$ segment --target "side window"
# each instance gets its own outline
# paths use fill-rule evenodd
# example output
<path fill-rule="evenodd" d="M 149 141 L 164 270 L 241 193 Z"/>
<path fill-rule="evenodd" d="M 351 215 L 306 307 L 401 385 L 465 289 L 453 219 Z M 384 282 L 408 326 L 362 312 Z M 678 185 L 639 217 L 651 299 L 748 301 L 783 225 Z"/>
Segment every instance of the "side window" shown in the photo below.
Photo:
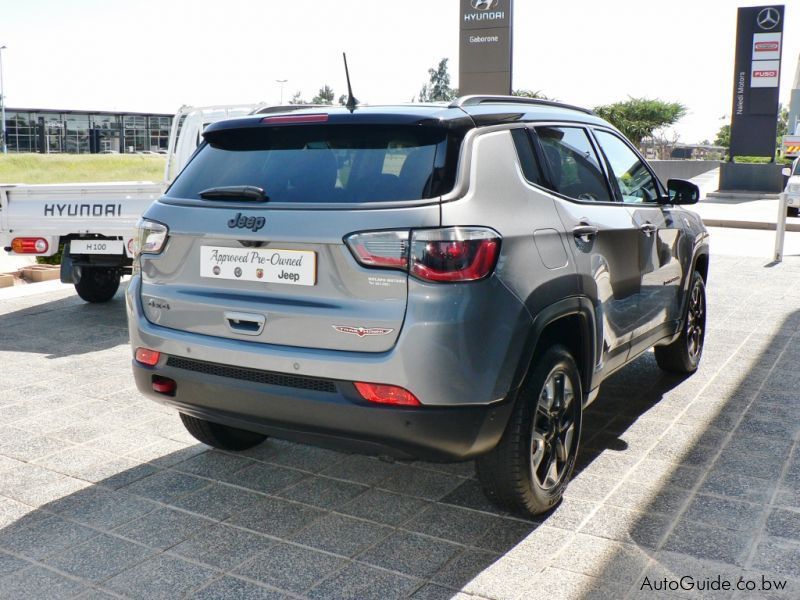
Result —
<path fill-rule="evenodd" d="M 644 164 L 625 142 L 615 135 L 605 131 L 595 130 L 595 135 L 601 148 L 607 159 L 620 190 L 624 202 L 629 203 L 655 202 L 659 196 L 656 182 Z"/>
<path fill-rule="evenodd" d="M 533 184 L 539 185 L 543 185 L 543 180 L 539 166 L 535 158 L 528 133 L 525 129 L 512 129 L 511 133 L 523 173 L 527 181 Z"/>
<path fill-rule="evenodd" d="M 548 126 L 535 128 L 536 133 L 542 148 L 548 168 L 549 178 L 555 191 L 572 198 L 585 201 L 613 201 L 603 172 L 596 154 L 585 130 L 577 127 L 561 127 Z"/>

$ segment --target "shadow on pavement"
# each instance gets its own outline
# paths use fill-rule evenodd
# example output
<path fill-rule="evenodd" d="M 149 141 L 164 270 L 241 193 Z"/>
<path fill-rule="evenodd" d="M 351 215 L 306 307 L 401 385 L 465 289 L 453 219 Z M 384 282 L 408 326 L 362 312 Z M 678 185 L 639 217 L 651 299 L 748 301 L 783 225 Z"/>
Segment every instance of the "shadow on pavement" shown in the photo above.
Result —
<path fill-rule="evenodd" d="M 46 354 L 51 360 L 25 353 L 11 365 L 41 383 L 24 387 L 0 386 L 0 598 L 70 597 L 93 589 L 133 598 L 450 598 L 462 591 L 480 599 L 653 597 L 642 581 L 680 577 L 796 579 L 800 562 L 800 464 L 796 447 L 800 425 L 797 329 L 800 324 L 795 282 L 800 269 L 739 272 L 739 262 L 730 259 L 726 285 L 709 284 L 710 327 L 701 370 L 685 380 L 662 374 L 649 352 L 611 378 L 587 413 L 579 467 L 562 504 L 533 522 L 499 512 L 483 497 L 471 463 L 446 465 L 392 462 L 273 440 L 238 455 L 210 450 L 189 438 L 174 413 L 140 397 L 131 386 L 121 296 L 103 308 L 58 301 L 0 317 L 0 327 L 22 328 L 35 313 L 41 327 L 55 336 L 47 341 L 27 333 L 28 343 L 0 351 Z M 80 392 L 46 385 L 54 362 L 92 363 Z M 53 339 L 76 346 L 59 358 L 47 349 Z M 759 286 L 764 271 L 778 276 L 780 285 Z M 673 597 L 706 597 L 684 590 Z M 101 326 L 97 320 L 98 308 L 108 312 Z M 98 338 L 83 341 L 89 325 Z"/>
<path fill-rule="evenodd" d="M 128 342 L 124 292 L 124 283 L 113 299 L 105 304 L 87 304 L 76 295 L 61 299 L 47 302 L 0 315 L 0 351 L 45 354 L 49 359 L 100 351 Z"/>
<path fill-rule="evenodd" d="M 159 441 L 147 425 L 55 452 L 32 462 L 4 461 L 0 482 L 0 598 L 71 597 L 93 588 L 135 598 L 199 598 L 284 597 L 284 593 L 320 598 L 400 598 L 405 597 L 450 598 L 541 525 L 505 517 L 493 509 L 480 513 L 453 505 L 447 496 L 464 501 L 465 490 L 475 491 L 470 465 L 438 465 L 397 463 L 272 440 L 244 453 L 228 454 L 191 443 L 162 423 L 161 433 L 174 436 Z M 137 435 L 154 446 L 135 448 Z M 171 444 L 182 448 L 173 452 L 160 451 Z"/>
<path fill-rule="evenodd" d="M 553 562 L 560 569 L 572 574 L 572 597 L 608 597 L 651 598 L 659 592 L 665 597 L 743 597 L 800 598 L 800 457 L 796 446 L 800 433 L 800 376 L 796 375 L 800 352 L 796 344 L 800 313 L 790 309 L 798 304 L 791 291 L 750 288 L 741 280 L 720 291 L 724 298 L 749 297 L 754 303 L 735 302 L 732 311 L 720 302 L 716 308 L 730 314 L 709 332 L 703 363 L 698 373 L 676 386 L 677 380 L 659 372 L 651 354 L 635 362 L 629 375 L 655 383 L 637 393 L 631 386 L 627 395 L 617 395 L 611 385 L 591 409 L 607 423 L 584 443 L 584 450 L 625 449 L 617 456 L 606 450 L 593 461 L 591 454 L 584 456 L 584 471 L 576 477 L 579 496 L 583 485 L 592 490 L 595 502 Z M 729 582 L 730 590 L 702 587 L 717 579 Z M 788 278 L 785 290 L 793 288 Z"/>

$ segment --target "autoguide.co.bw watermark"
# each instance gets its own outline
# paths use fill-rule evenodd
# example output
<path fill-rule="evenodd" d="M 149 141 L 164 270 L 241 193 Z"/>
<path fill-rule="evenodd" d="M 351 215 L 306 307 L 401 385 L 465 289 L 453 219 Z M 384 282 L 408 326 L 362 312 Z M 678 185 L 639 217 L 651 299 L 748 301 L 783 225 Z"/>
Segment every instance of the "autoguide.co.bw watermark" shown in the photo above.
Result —
<path fill-rule="evenodd" d="M 697 578 L 690 576 L 685 576 L 678 578 L 672 578 L 652 579 L 645 576 L 640 586 L 640 591 L 735 591 L 781 591 L 786 589 L 787 581 L 769 579 L 763 575 L 758 579 L 749 579 L 740 576 L 737 580 L 725 579 L 718 575 L 714 578 Z"/>

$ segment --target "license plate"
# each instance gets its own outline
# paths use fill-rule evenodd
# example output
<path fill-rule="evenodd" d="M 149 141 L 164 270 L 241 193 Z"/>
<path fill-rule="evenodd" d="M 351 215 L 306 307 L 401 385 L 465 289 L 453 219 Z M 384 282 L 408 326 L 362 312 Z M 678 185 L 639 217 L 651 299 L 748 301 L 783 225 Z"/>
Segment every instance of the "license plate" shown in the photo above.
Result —
<path fill-rule="evenodd" d="M 70 254 L 74 255 L 81 254 L 121 255 L 124 251 L 124 243 L 120 240 L 72 240 L 70 243 Z"/>
<path fill-rule="evenodd" d="M 213 247 L 203 246 L 201 252 L 200 276 L 207 278 L 312 286 L 316 284 L 316 254 L 312 251 L 301 251 L 277 249 L 260 249 Z"/>

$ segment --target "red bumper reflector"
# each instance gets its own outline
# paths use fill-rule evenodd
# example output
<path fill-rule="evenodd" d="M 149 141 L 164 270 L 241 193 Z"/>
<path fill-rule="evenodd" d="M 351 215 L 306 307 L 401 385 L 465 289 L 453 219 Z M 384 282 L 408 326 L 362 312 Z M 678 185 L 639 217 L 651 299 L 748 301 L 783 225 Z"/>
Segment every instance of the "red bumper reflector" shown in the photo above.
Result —
<path fill-rule="evenodd" d="M 417 398 L 410 392 L 401 387 L 371 383 L 355 382 L 354 384 L 357 390 L 365 400 L 376 403 L 406 406 L 420 406 L 421 404 Z"/>
<path fill-rule="evenodd" d="M 261 120 L 262 123 L 267 124 L 302 124 L 327 122 L 329 117 L 328 114 L 304 114 L 300 115 L 282 115 L 266 117 Z"/>
<path fill-rule="evenodd" d="M 135 354 L 135 360 L 140 363 L 147 366 L 155 366 L 158 362 L 160 358 L 160 352 L 140 347 L 136 349 Z"/>
<path fill-rule="evenodd" d="M 13 238 L 11 246 L 14 253 L 21 254 L 42 254 L 47 252 L 49 248 L 48 242 L 43 238 Z"/>
<path fill-rule="evenodd" d="M 162 394 L 169 395 L 174 395 L 177 385 L 175 381 L 171 379 L 158 376 L 153 376 L 152 386 L 154 391 Z"/>

